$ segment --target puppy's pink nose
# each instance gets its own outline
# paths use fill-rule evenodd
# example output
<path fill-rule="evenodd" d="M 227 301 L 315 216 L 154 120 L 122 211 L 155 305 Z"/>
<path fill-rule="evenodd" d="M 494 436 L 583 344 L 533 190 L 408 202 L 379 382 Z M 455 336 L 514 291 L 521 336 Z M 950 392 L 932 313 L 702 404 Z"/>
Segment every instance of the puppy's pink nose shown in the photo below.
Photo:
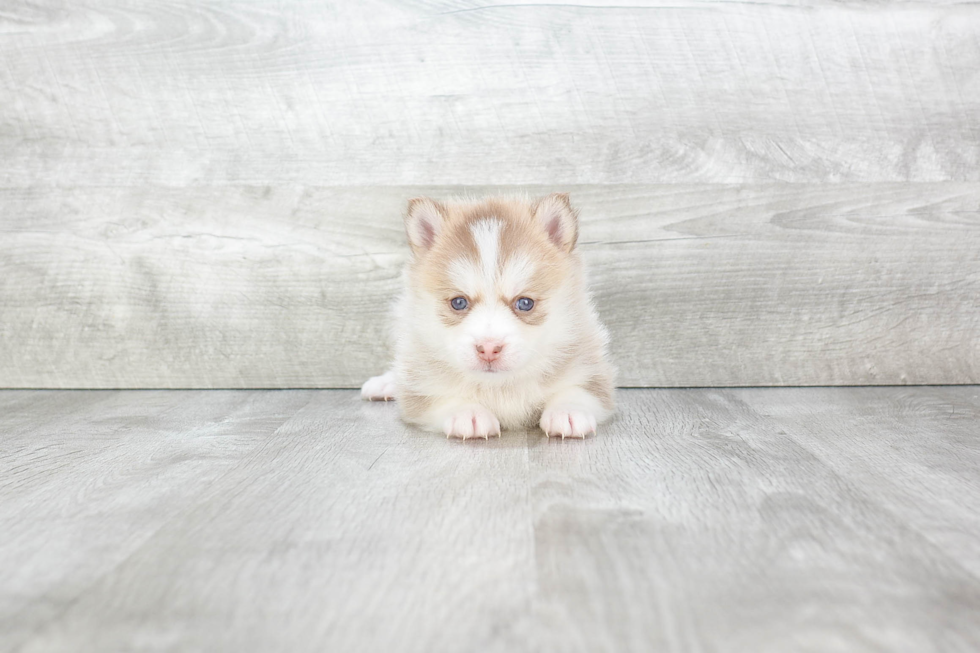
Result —
<path fill-rule="evenodd" d="M 504 345 L 502 342 L 494 340 L 485 340 L 476 344 L 476 348 L 479 358 L 487 362 L 492 362 L 496 360 L 500 357 Z"/>

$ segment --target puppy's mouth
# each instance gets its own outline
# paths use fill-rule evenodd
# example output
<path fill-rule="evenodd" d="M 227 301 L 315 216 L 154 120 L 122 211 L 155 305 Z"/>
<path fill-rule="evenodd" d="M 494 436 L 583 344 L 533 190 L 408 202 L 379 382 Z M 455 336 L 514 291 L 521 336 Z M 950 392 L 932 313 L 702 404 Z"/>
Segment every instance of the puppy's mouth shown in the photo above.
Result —
<path fill-rule="evenodd" d="M 482 362 L 482 361 L 475 366 L 476 371 L 489 374 L 495 374 L 508 371 L 507 367 L 499 362 Z"/>

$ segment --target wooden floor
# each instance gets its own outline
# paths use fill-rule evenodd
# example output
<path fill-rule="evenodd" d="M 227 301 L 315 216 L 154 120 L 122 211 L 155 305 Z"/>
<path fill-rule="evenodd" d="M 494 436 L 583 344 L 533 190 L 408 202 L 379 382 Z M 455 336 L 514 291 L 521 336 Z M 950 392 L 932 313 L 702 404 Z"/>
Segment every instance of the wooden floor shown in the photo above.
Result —
<path fill-rule="evenodd" d="M 586 441 L 550 441 L 534 433 L 509 433 L 488 442 L 450 441 L 400 425 L 394 405 L 361 403 L 353 391 L 0 391 L 0 650 L 7 651 L 771 651 L 980 651 L 980 387 L 918 387 L 621 391 L 619 418 Z"/>

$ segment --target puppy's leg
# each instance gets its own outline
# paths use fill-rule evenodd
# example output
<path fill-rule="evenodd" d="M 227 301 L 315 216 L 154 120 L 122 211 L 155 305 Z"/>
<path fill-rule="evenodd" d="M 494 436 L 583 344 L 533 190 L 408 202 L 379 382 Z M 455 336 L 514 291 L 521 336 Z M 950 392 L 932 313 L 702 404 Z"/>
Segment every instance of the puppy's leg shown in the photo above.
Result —
<path fill-rule="evenodd" d="M 433 413 L 431 421 L 435 423 L 441 422 L 443 432 L 449 437 L 456 437 L 464 439 L 481 437 L 487 440 L 492 434 L 500 437 L 501 431 L 498 419 L 491 411 L 479 404 L 464 404 L 453 406 L 446 406 L 442 410 Z"/>
<path fill-rule="evenodd" d="M 546 404 L 539 423 L 540 427 L 547 436 L 579 438 L 583 438 L 587 435 L 596 433 L 597 424 L 610 416 L 611 410 L 598 398 L 580 387 L 572 387 L 556 393 Z"/>
<path fill-rule="evenodd" d="M 389 401 L 395 399 L 396 388 L 394 374 L 393 372 L 389 371 L 382 375 L 373 377 L 364 383 L 361 389 L 361 396 L 363 400 L 378 401 Z"/>

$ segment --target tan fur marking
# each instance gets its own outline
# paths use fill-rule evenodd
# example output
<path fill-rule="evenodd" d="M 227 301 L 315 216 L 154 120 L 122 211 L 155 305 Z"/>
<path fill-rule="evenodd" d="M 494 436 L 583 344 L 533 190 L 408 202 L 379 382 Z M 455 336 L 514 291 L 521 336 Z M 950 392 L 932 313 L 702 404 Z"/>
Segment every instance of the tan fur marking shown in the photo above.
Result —
<path fill-rule="evenodd" d="M 610 410 L 614 408 L 613 388 L 611 379 L 604 375 L 595 375 L 590 378 L 583 387 L 585 391 L 599 399 L 603 407 Z"/>
<path fill-rule="evenodd" d="M 550 293 L 559 286 L 568 270 L 569 262 L 567 256 L 553 245 L 536 221 L 533 215 L 526 209 L 522 212 L 514 214 L 501 231 L 501 269 L 514 255 L 524 255 L 534 262 L 534 271 L 525 287 L 516 296 L 501 298 L 509 307 L 516 317 L 527 324 L 536 325 L 543 323 L 547 317 L 547 304 Z M 528 297 L 536 302 L 534 308 L 527 312 L 517 310 L 513 304 L 519 297 Z"/>
<path fill-rule="evenodd" d="M 398 398 L 402 410 L 405 416 L 411 419 L 419 419 L 423 417 L 428 410 L 432 407 L 433 401 L 431 397 L 403 392 Z"/>
<path fill-rule="evenodd" d="M 517 296 L 499 298 L 524 322 L 533 326 L 545 322 L 548 293 L 561 283 L 571 265 L 570 255 L 555 247 L 537 222 L 526 203 L 514 200 L 492 199 L 478 204 L 444 204 L 445 220 L 442 230 L 432 248 L 414 262 L 412 272 L 425 288 L 444 301 L 445 306 L 440 308 L 440 319 L 447 325 L 459 324 L 468 312 L 456 312 L 448 305 L 451 298 L 463 294 L 452 281 L 450 271 L 453 261 L 460 259 L 467 260 L 476 267 L 480 266 L 479 251 L 470 228 L 477 222 L 492 218 L 500 221 L 500 252 L 497 263 L 498 271 L 502 270 L 511 256 L 519 253 L 525 255 L 535 262 L 535 271 L 525 289 Z M 535 300 L 535 308 L 528 312 L 517 311 L 512 303 L 523 295 Z M 483 298 L 467 297 L 472 308 Z"/>
<path fill-rule="evenodd" d="M 516 301 L 519 297 L 516 297 L 509 300 L 502 298 L 503 301 L 508 304 L 511 311 L 518 319 L 527 324 L 532 325 L 538 325 L 543 323 L 547 318 L 546 301 L 542 299 L 535 300 L 535 304 L 531 311 L 521 311 L 517 309 L 515 305 Z M 531 295 L 520 295 L 520 297 L 527 296 Z"/>

